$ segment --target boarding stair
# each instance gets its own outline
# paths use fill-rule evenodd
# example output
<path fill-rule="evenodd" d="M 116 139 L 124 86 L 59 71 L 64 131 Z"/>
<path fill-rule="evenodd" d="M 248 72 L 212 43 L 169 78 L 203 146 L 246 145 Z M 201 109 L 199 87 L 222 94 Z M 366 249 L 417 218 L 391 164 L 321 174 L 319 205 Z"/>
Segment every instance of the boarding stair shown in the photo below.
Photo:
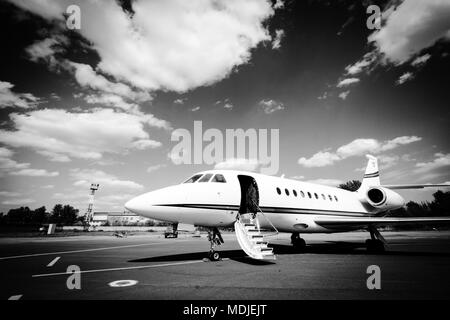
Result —
<path fill-rule="evenodd" d="M 251 258 L 259 260 L 277 260 L 272 248 L 268 247 L 268 243 L 265 238 L 270 235 L 261 232 L 259 224 L 258 218 L 252 219 L 252 213 L 248 214 L 239 214 L 234 226 L 237 239 L 239 244 L 244 252 Z M 266 218 L 278 234 L 278 230 L 273 225 L 264 215 L 258 206 L 259 212 Z"/>

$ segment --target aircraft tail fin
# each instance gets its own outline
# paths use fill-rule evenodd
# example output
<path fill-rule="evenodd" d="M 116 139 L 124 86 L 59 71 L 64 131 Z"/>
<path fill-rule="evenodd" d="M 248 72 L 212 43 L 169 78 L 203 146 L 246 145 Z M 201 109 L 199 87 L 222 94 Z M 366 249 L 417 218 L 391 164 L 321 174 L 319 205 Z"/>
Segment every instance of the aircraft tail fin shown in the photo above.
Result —
<path fill-rule="evenodd" d="M 377 158 L 371 155 L 365 155 L 368 159 L 368 161 L 364 176 L 360 187 L 357 191 L 364 191 L 373 186 L 379 186 L 380 184 L 380 179 L 379 175 L 378 162 Z"/>

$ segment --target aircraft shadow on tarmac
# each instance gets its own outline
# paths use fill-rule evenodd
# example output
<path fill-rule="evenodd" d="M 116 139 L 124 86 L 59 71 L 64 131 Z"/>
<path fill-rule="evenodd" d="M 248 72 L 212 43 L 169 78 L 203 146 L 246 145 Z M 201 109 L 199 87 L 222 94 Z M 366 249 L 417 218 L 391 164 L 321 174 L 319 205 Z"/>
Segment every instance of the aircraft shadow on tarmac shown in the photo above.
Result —
<path fill-rule="evenodd" d="M 450 257 L 450 252 L 433 252 L 411 251 L 401 251 L 389 249 L 389 243 L 385 252 L 371 253 L 367 252 L 365 244 L 361 243 L 338 241 L 326 241 L 328 242 L 317 244 L 310 244 L 302 249 L 297 249 L 290 245 L 276 244 L 269 244 L 269 246 L 273 248 L 274 253 L 278 255 L 289 254 L 345 254 L 364 255 L 373 254 L 390 256 L 425 256 Z"/>
<path fill-rule="evenodd" d="M 144 263 L 153 262 L 169 262 L 180 261 L 201 260 L 207 257 L 207 251 L 203 251 L 201 252 L 185 253 L 181 254 L 169 255 L 153 257 L 131 260 L 127 262 L 146 262 Z M 244 251 L 240 250 L 220 250 L 220 255 L 222 259 L 228 259 L 248 264 L 259 265 L 274 264 L 270 261 L 265 261 L 255 260 L 250 258 L 246 255 Z"/>
<path fill-rule="evenodd" d="M 273 247 L 275 255 L 309 254 L 347 254 L 366 255 L 371 254 L 367 252 L 363 243 L 345 242 L 325 242 L 327 243 L 313 244 L 308 245 L 302 250 L 297 249 L 290 245 L 276 244 L 269 244 L 269 247 Z M 180 261 L 201 260 L 207 257 L 207 251 L 203 251 L 201 252 L 197 252 L 168 255 L 129 260 L 128 262 L 138 262 L 142 263 L 155 262 L 169 262 Z M 243 263 L 254 265 L 269 265 L 275 263 L 271 261 L 264 261 L 251 259 L 241 250 L 219 250 L 222 259 L 224 258 Z M 395 251 L 388 248 L 386 252 L 372 254 L 398 256 L 431 256 L 450 257 L 450 252 L 429 252 L 407 251 Z"/>

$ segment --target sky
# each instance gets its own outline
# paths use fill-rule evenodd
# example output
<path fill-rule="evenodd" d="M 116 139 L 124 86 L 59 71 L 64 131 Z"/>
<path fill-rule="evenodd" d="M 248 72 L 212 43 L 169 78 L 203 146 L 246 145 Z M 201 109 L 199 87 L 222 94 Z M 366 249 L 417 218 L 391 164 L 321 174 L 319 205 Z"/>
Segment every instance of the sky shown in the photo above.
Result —
<path fill-rule="evenodd" d="M 446 0 L 363 1 L 173 0 L 135 1 L 13 0 L 0 2 L 0 38 L 2 42 L 0 65 L 0 213 L 21 206 L 52 208 L 56 203 L 71 204 L 82 212 L 86 211 L 90 183 L 99 183 L 94 211 L 122 211 L 124 203 L 135 195 L 181 182 L 196 172 L 217 167 L 261 171 L 260 159 L 226 158 L 214 164 L 177 164 L 172 151 L 177 142 L 170 139 L 178 129 L 194 130 L 194 121 L 202 121 L 203 130 L 211 129 L 277 129 L 279 133 L 279 167 L 275 175 L 332 185 L 362 177 L 368 153 L 377 156 L 380 164 L 381 180 L 384 184 L 450 182 L 450 151 L 449 132 L 450 2 Z M 418 202 L 432 199 L 433 190 L 401 191 L 404 198 Z M 371 4 L 380 7 L 381 17 L 370 20 L 373 11 L 366 12 Z M 80 19 L 69 7 L 75 4 L 79 7 Z"/>

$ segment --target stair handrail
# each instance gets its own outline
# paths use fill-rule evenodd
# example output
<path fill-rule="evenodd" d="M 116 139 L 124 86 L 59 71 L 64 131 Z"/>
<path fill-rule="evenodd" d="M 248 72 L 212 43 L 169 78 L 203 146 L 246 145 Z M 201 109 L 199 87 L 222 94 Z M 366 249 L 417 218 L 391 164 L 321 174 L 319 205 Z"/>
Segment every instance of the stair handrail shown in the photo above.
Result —
<path fill-rule="evenodd" d="M 278 235 L 279 233 L 278 229 L 276 228 L 270 220 L 264 213 L 256 202 L 252 199 L 251 200 L 255 206 L 256 206 L 258 210 L 269 223 L 275 231 L 275 233 L 273 234 L 267 234 L 264 236 L 271 236 Z"/>

